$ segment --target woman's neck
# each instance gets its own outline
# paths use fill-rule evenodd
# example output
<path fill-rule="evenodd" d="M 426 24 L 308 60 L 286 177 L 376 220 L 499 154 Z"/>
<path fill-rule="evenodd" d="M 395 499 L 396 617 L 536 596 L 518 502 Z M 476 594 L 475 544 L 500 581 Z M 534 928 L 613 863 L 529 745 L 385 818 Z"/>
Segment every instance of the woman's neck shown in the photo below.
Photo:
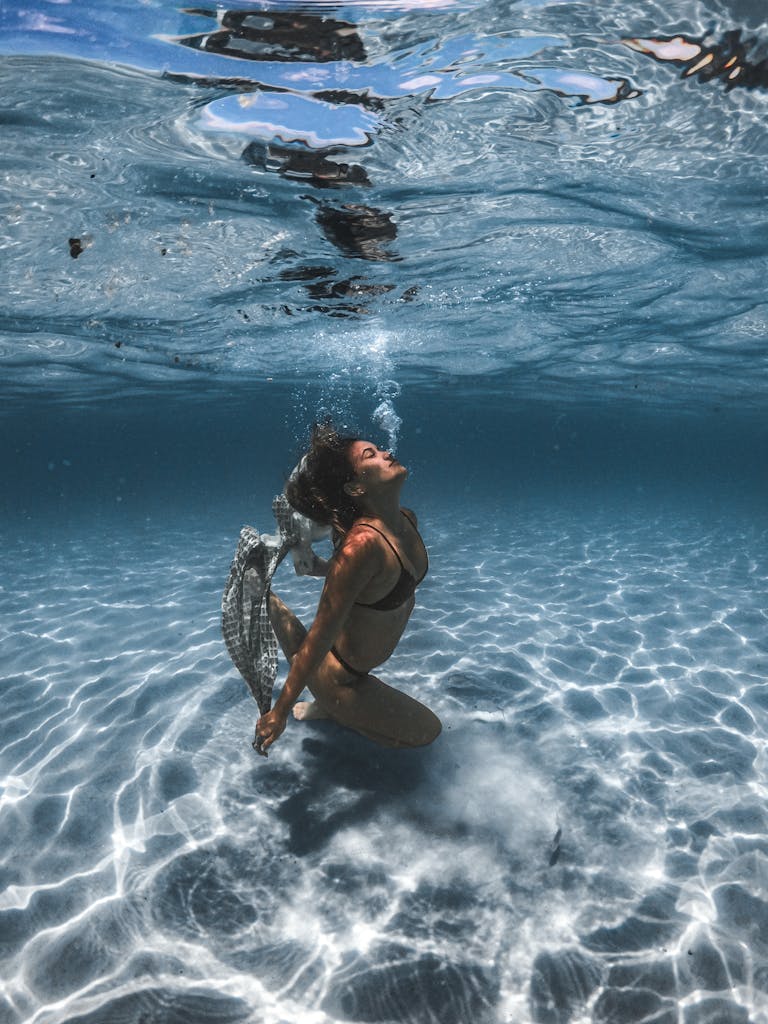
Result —
<path fill-rule="evenodd" d="M 399 489 L 396 493 L 378 495 L 374 498 L 367 496 L 360 504 L 360 512 L 361 516 L 380 519 L 393 533 L 399 532 L 401 524 L 400 506 L 399 497 L 400 499 Z"/>

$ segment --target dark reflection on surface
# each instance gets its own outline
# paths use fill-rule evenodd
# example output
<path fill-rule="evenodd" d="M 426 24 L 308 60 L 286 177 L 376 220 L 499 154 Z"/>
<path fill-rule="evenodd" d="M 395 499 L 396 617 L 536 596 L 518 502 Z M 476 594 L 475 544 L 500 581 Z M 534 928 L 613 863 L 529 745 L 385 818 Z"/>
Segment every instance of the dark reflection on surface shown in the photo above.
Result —
<path fill-rule="evenodd" d="M 359 203 L 330 204 L 310 195 L 302 197 L 317 204 L 316 220 L 324 236 L 346 256 L 374 262 L 391 262 L 400 258 L 385 247 L 397 238 L 397 227 L 390 213 Z M 360 165 L 329 159 L 341 153 L 338 148 L 323 151 L 261 144 L 253 141 L 244 152 L 243 159 L 255 166 L 320 189 L 370 186 L 366 171 Z M 392 284 L 367 282 L 357 275 L 345 280 L 334 280 L 334 267 L 301 265 L 282 271 L 279 276 L 281 280 L 307 282 L 305 287 L 310 298 L 332 304 L 309 307 L 313 311 L 342 316 L 363 315 L 370 311 L 360 303 L 360 299 L 387 294 L 395 288 Z M 352 302 L 338 302 L 342 299 L 352 299 Z"/>
<path fill-rule="evenodd" d="M 336 188 L 348 185 L 363 186 L 371 185 L 365 169 L 357 164 L 352 164 L 342 161 L 338 162 L 329 158 L 342 152 L 338 149 L 329 149 L 322 151 L 267 145 L 254 142 L 249 144 L 242 156 L 249 163 L 264 170 L 275 172 L 287 178 L 302 181 L 318 188 Z"/>
<path fill-rule="evenodd" d="M 354 25 L 334 18 L 301 12 L 243 11 L 238 10 L 218 11 L 197 9 L 186 12 L 216 19 L 218 26 L 214 31 L 181 38 L 176 42 L 204 51 L 246 60 L 299 62 L 366 61 L 367 53 Z M 244 148 L 243 159 L 252 166 L 316 189 L 365 188 L 372 184 L 362 165 L 342 159 L 347 150 L 339 145 L 313 149 L 303 144 L 284 145 L 252 141 Z M 358 202 L 322 203 L 311 195 L 302 197 L 317 203 L 316 221 L 324 236 L 345 256 L 372 262 L 389 262 L 400 258 L 386 247 L 397 238 L 397 228 L 391 213 Z M 311 299 L 331 303 L 311 309 L 338 315 L 360 315 L 369 311 L 358 300 L 385 294 L 393 290 L 392 284 L 367 282 L 358 276 L 335 281 L 332 268 L 301 266 L 281 272 L 281 280 L 302 280 Z M 315 99 L 338 106 L 350 104 L 381 109 L 381 101 L 339 89 L 312 92 Z M 286 305 L 285 313 L 294 312 Z"/>
<path fill-rule="evenodd" d="M 367 283 L 360 277 L 353 277 L 346 280 L 335 282 L 318 282 L 308 287 L 308 291 L 311 296 L 317 298 L 352 297 L 364 297 L 369 296 L 373 297 L 389 293 L 394 289 L 394 285 L 388 284 L 379 285 Z"/>
<path fill-rule="evenodd" d="M 297 62 L 328 62 L 340 60 L 365 61 L 367 54 L 354 25 L 336 19 L 300 12 L 253 11 L 188 9 L 184 13 L 216 19 L 219 29 L 176 39 L 180 44 L 204 51 L 247 60 Z"/>
<path fill-rule="evenodd" d="M 305 287 L 309 296 L 319 304 L 309 307 L 309 311 L 318 312 L 340 317 L 366 314 L 372 312 L 363 302 L 368 299 L 373 299 L 393 292 L 395 288 L 394 284 L 384 283 L 379 284 L 370 282 L 357 275 L 341 280 L 335 280 L 336 269 L 331 266 L 301 264 L 294 267 L 287 268 L 280 272 L 279 279 L 287 282 L 292 281 L 306 282 Z M 418 294 L 418 286 L 411 286 L 396 297 L 397 301 L 411 302 Z M 285 306 L 283 311 L 289 314 L 293 312 L 289 307 Z"/>
<path fill-rule="evenodd" d="M 359 191 L 373 185 L 360 159 L 348 160 L 348 155 L 373 142 L 391 100 L 418 94 L 428 103 L 444 101 L 478 89 L 551 92 L 574 104 L 615 104 L 641 95 L 626 78 L 605 77 L 585 70 L 524 64 L 537 53 L 562 44 L 560 37 L 468 34 L 421 44 L 392 64 L 369 59 L 358 25 L 336 15 L 310 11 L 224 10 L 193 8 L 184 13 L 211 20 L 211 30 L 172 38 L 175 43 L 216 56 L 261 63 L 256 81 L 232 78 L 225 82 L 251 95 L 213 100 L 206 108 L 208 130 L 251 133 L 242 158 L 256 169 L 301 183 L 308 191 L 297 197 L 315 203 L 315 221 L 323 237 L 346 258 L 381 264 L 402 259 L 393 247 L 399 232 L 392 212 L 362 201 Z M 311 299 L 330 304 L 319 308 L 337 315 L 354 315 L 368 312 L 358 298 L 388 294 L 394 286 L 381 280 L 368 281 L 353 273 L 344 280 L 332 280 L 294 267 L 280 279 L 302 281 Z M 336 203 L 312 194 L 312 190 L 348 190 Z M 283 74 L 268 65 L 303 64 L 303 70 Z M 401 299 L 412 299 L 417 289 L 409 286 Z M 335 62 L 340 66 L 339 73 L 319 66 Z M 297 312 L 285 304 L 285 313 Z"/>
<path fill-rule="evenodd" d="M 701 40 L 690 39 L 681 35 L 670 37 L 646 38 L 628 38 L 623 41 L 634 50 L 651 56 L 659 62 L 669 62 L 682 67 L 682 77 L 697 77 L 702 83 L 718 78 L 730 89 L 738 86 L 751 89 L 768 86 L 768 56 L 756 61 L 754 54 L 758 41 L 753 37 L 742 40 L 742 30 L 738 29 L 725 33 L 715 44 L 707 45 Z"/>
<path fill-rule="evenodd" d="M 399 257 L 391 253 L 385 248 L 385 244 L 394 240 L 397 235 L 397 229 L 391 214 L 372 207 L 356 203 L 348 203 L 337 206 L 323 203 L 317 212 L 317 220 L 325 236 L 346 255 L 360 258 L 365 260 L 381 262 L 398 260 Z"/>
<path fill-rule="evenodd" d="M 391 284 L 376 284 L 368 282 L 359 276 L 355 276 L 342 280 L 335 280 L 335 268 L 319 266 L 301 265 L 281 271 L 279 278 L 284 281 L 299 281 L 306 282 L 306 290 L 309 296 L 319 304 L 309 307 L 310 311 L 323 313 L 333 316 L 365 315 L 371 310 L 362 303 L 367 299 L 376 298 L 393 291 L 395 286 Z M 405 302 L 414 297 L 416 289 L 410 289 L 400 297 Z M 283 307 L 286 314 L 292 312 L 289 307 Z"/>

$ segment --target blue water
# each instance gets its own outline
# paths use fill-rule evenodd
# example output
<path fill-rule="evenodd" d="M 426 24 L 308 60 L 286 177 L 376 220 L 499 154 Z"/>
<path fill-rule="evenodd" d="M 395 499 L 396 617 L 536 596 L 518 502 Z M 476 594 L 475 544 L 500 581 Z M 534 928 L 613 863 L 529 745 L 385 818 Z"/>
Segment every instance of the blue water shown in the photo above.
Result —
<path fill-rule="evenodd" d="M 0 328 L 0 651 L 0 1024 L 196 1024 L 237 1021 L 271 1024 L 768 1024 L 768 526 L 766 131 L 768 26 L 760 3 L 509 3 L 442 0 L 245 5 L 237 10 L 41 0 L 0 10 L 3 196 Z M 271 531 L 270 502 L 294 464 L 313 418 L 327 413 L 396 448 L 411 472 L 403 500 L 417 510 L 431 565 L 405 638 L 380 675 L 435 708 L 445 728 L 425 751 L 384 751 L 327 723 L 292 723 L 265 762 L 250 749 L 256 708 L 220 640 L 219 601 L 241 524 Z M 320 586 L 282 567 L 275 589 L 308 622 Z"/>

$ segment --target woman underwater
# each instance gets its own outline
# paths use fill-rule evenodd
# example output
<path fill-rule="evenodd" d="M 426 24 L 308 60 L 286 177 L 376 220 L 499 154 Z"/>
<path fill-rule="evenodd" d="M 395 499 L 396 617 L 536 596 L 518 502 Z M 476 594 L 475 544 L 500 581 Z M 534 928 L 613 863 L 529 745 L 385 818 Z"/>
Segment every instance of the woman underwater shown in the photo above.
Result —
<path fill-rule="evenodd" d="M 441 722 L 428 708 L 369 673 L 392 655 L 414 608 L 416 589 L 428 570 L 428 557 L 412 511 L 399 507 L 400 492 L 408 472 L 390 453 L 367 441 L 340 434 L 327 423 L 314 426 L 310 448 L 285 488 L 290 506 L 317 523 L 332 527 L 335 552 L 327 562 L 316 558 L 310 574 L 326 576 L 315 620 L 308 631 L 278 596 L 270 592 L 269 618 L 290 666 L 284 687 L 272 709 L 259 719 L 256 730 L 265 752 L 284 731 L 291 708 L 296 719 L 330 718 L 387 747 L 416 747 L 431 743 L 441 732 Z M 314 702 L 296 702 L 305 686 L 313 694 Z"/>

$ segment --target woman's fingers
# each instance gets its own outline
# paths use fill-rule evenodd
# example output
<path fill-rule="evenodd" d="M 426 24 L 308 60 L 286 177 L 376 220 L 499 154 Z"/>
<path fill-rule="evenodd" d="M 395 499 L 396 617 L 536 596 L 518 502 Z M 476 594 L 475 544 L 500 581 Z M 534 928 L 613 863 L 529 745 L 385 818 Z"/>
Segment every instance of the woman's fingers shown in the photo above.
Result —
<path fill-rule="evenodd" d="M 262 751 L 266 752 L 271 745 L 279 738 L 285 727 L 285 721 L 272 711 L 261 717 L 257 723 L 256 730 L 262 741 L 260 745 Z"/>
<path fill-rule="evenodd" d="M 276 737 L 273 736 L 270 731 L 262 730 L 258 730 L 258 734 L 259 740 L 257 749 L 260 754 L 267 757 L 267 752 L 269 748 L 273 743 Z"/>

